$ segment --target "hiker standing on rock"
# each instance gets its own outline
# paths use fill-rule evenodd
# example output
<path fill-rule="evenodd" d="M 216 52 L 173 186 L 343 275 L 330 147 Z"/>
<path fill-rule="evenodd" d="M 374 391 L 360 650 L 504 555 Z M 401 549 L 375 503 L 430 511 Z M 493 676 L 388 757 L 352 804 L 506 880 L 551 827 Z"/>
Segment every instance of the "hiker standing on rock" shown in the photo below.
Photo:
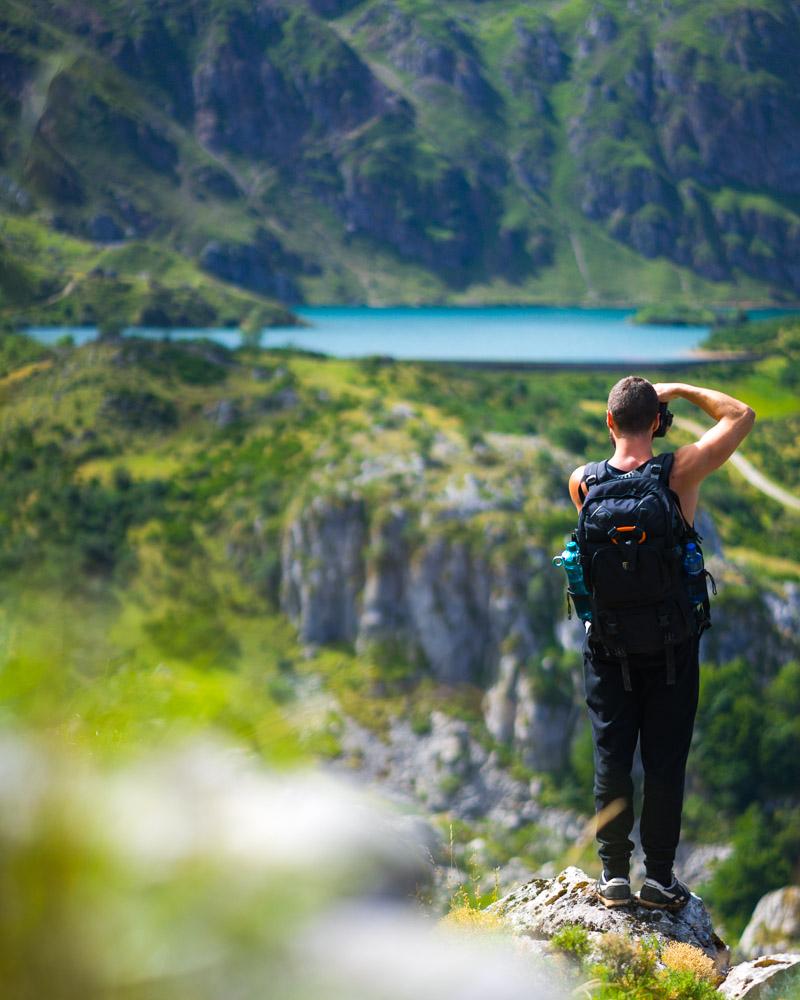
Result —
<path fill-rule="evenodd" d="M 606 419 L 615 453 L 609 460 L 579 466 L 569 478 L 570 495 L 581 516 L 572 546 L 575 564 L 568 570 L 570 596 L 585 625 L 584 664 L 585 691 L 593 735 L 598 844 L 604 871 L 596 884 L 598 897 L 608 907 L 632 902 L 628 863 L 634 844 L 629 838 L 634 823 L 631 769 L 638 738 L 645 775 L 640 830 L 647 874 L 637 900 L 647 907 L 677 910 L 688 902 L 690 890 L 674 876 L 673 865 L 680 834 L 685 771 L 698 700 L 700 635 L 710 624 L 705 568 L 693 524 L 701 482 L 731 456 L 753 426 L 755 413 L 749 406 L 719 391 L 680 383 L 652 384 L 642 377 L 628 376 L 610 390 Z M 655 457 L 652 439 L 665 434 L 671 420 L 666 403 L 680 397 L 700 407 L 717 422 L 698 441 Z"/>

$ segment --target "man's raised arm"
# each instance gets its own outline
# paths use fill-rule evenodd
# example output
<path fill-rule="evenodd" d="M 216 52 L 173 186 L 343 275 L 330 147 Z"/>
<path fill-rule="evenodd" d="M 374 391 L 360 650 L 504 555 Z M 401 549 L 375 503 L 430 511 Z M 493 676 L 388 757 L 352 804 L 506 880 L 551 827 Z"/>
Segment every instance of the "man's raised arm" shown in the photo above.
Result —
<path fill-rule="evenodd" d="M 702 409 L 717 422 L 694 443 L 676 450 L 672 479 L 679 479 L 685 484 L 698 484 L 708 475 L 723 464 L 733 453 L 752 428 L 755 420 L 755 412 L 750 406 L 720 391 L 681 383 L 663 383 L 654 385 L 660 402 L 667 402 L 676 398 L 683 398 Z"/>

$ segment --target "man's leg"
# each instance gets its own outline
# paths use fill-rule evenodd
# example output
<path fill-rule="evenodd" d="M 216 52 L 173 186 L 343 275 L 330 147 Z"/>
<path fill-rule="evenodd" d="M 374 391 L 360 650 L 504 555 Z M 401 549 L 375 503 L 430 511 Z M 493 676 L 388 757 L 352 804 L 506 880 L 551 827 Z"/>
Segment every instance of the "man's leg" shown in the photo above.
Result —
<path fill-rule="evenodd" d="M 641 724 L 641 752 L 644 771 L 643 803 L 640 829 L 648 876 L 665 885 L 669 884 L 680 834 L 685 772 L 698 700 L 699 680 L 699 641 L 697 637 L 676 648 L 676 676 L 674 685 L 667 685 L 665 669 L 642 672 L 645 685 Z"/>
<path fill-rule="evenodd" d="M 602 815 L 598 822 L 597 837 L 600 857 L 608 877 L 628 876 L 629 861 L 634 845 L 629 836 L 633 826 L 633 783 L 631 777 L 632 762 L 639 729 L 639 678 L 632 673 L 634 692 L 625 691 L 620 663 L 615 660 L 608 660 L 595 653 L 587 642 L 584 646 L 584 678 L 586 698 L 593 735 L 594 761 L 594 791 L 596 812 Z"/>

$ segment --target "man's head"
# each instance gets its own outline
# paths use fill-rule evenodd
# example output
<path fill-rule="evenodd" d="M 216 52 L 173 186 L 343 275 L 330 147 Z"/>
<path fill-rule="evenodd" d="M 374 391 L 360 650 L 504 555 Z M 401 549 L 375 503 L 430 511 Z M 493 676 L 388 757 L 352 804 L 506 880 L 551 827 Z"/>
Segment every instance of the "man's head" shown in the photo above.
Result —
<path fill-rule="evenodd" d="M 608 414 L 607 421 L 610 429 L 616 436 L 633 437 L 647 434 L 655 430 L 659 407 L 658 396 L 652 384 L 644 378 L 637 376 L 627 376 L 619 381 L 612 387 L 608 399 Z"/>

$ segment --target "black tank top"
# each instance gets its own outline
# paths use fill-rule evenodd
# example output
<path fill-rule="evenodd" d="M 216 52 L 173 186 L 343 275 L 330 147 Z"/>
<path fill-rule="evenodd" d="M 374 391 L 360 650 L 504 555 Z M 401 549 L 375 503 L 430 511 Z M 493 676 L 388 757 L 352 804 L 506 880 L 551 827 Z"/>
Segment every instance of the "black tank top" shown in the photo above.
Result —
<path fill-rule="evenodd" d="M 651 462 L 657 457 L 652 455 L 649 459 L 634 469 L 624 472 L 610 464 L 610 460 L 606 460 L 605 465 L 606 469 L 616 478 L 625 478 L 641 472 Z"/>
<path fill-rule="evenodd" d="M 615 478 L 625 478 L 639 473 L 644 469 L 659 456 L 654 455 L 631 471 L 624 472 L 611 465 L 609 460 L 605 460 L 604 464 L 607 471 Z M 584 482 L 580 482 L 578 488 L 578 493 L 582 502 L 585 501 L 587 493 Z"/>

